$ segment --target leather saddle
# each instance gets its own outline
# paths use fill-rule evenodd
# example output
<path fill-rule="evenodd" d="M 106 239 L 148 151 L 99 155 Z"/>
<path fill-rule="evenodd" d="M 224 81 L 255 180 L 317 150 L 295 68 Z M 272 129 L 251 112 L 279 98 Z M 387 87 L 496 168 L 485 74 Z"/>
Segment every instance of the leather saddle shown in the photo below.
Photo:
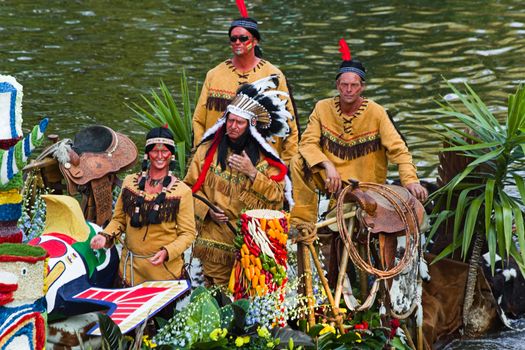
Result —
<path fill-rule="evenodd" d="M 418 227 L 424 224 L 425 220 L 425 211 L 423 205 L 404 187 L 393 185 L 382 185 L 384 192 L 388 193 L 390 200 L 383 196 L 380 191 L 368 189 L 363 191 L 359 186 L 354 186 L 353 190 L 347 193 L 347 198 L 356 202 L 364 212 L 361 218 L 363 222 L 370 231 L 375 234 L 381 233 L 386 234 L 392 233 L 399 234 L 403 232 L 406 228 L 401 216 L 394 207 L 396 203 L 398 210 L 402 210 L 403 214 L 407 217 L 411 214 L 406 211 L 411 210 L 414 214 L 416 218 Z M 403 202 L 409 205 L 403 206 Z M 415 229 L 420 230 L 412 226 L 411 229 Z M 408 221 L 409 224 L 414 222 Z"/>
<path fill-rule="evenodd" d="M 424 230 L 420 229 L 427 224 L 427 217 L 423 205 L 404 187 L 393 185 L 380 185 L 376 184 L 360 187 L 358 181 L 352 181 L 352 190 L 346 193 L 345 199 L 356 202 L 362 213 L 358 217 L 358 221 L 370 231 L 379 241 L 379 255 L 384 268 L 391 268 L 394 264 L 394 259 L 396 255 L 397 243 L 397 237 L 402 236 L 408 233 L 412 235 L 417 235 L 417 239 L 414 243 L 419 241 L 419 235 Z M 363 237 L 357 238 L 362 242 L 367 238 Z M 404 215 L 406 220 L 402 220 Z"/>
<path fill-rule="evenodd" d="M 84 185 L 90 182 L 101 178 L 108 174 L 124 171 L 132 167 L 136 161 L 138 153 L 137 146 L 126 136 L 116 132 L 108 127 L 100 125 L 95 125 L 80 130 L 75 136 L 71 147 L 68 151 L 69 161 L 64 162 L 59 165 L 60 169 L 66 180 L 69 194 L 74 194 L 78 193 L 77 189 L 79 185 Z"/>
<path fill-rule="evenodd" d="M 65 179 L 69 194 L 82 193 L 82 201 L 81 205 L 85 218 L 89 221 L 95 222 L 101 226 L 107 223 L 112 218 L 113 186 L 118 180 L 116 173 L 127 170 L 133 166 L 137 159 L 138 151 L 134 143 L 126 136 L 116 132 L 107 126 L 95 125 L 80 130 L 75 136 L 72 144 L 62 147 L 62 158 L 55 152 L 55 156 L 59 161 L 59 168 Z"/>

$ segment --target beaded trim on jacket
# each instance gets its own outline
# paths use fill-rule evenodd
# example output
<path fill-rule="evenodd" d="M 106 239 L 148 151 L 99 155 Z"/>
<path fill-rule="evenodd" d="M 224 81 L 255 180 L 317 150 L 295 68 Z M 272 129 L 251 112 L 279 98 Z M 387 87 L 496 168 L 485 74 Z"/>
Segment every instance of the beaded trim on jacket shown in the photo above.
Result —
<path fill-rule="evenodd" d="M 354 136 L 352 125 L 353 121 L 361 116 L 368 106 L 369 100 L 365 98 L 362 104 L 354 114 L 350 115 L 344 114 L 340 107 L 339 97 L 337 95 L 334 100 L 336 110 L 343 121 L 343 125 L 344 133 L 342 134 L 330 129 L 326 125 L 322 125 L 321 136 L 320 141 L 322 148 L 342 159 L 349 160 L 361 157 L 379 150 L 382 148 L 379 130 L 374 130 Z"/>
<path fill-rule="evenodd" d="M 236 91 L 228 91 L 219 89 L 209 88 L 208 95 L 206 103 L 206 108 L 209 110 L 213 110 L 221 112 L 224 112 L 233 99 L 236 95 Z M 252 70 L 245 72 L 241 72 L 237 70 L 230 58 L 225 61 L 226 66 L 234 73 L 237 74 L 238 86 L 242 86 L 244 84 L 249 83 L 248 79 L 251 73 L 255 72 L 261 68 L 266 65 L 267 61 L 261 59 L 258 63 Z"/>

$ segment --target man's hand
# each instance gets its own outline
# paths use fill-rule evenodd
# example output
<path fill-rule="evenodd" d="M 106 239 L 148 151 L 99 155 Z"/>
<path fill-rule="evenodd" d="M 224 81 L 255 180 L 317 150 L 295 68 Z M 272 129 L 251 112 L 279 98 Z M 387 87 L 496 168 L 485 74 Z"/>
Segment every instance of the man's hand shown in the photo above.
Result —
<path fill-rule="evenodd" d="M 106 237 L 100 234 L 96 234 L 92 239 L 90 243 L 91 248 L 94 249 L 99 249 L 104 248 L 107 242 Z"/>
<path fill-rule="evenodd" d="M 257 170 L 244 150 L 241 155 L 233 154 L 228 157 L 228 163 L 231 168 L 246 175 L 253 181 L 257 173 Z"/>
<path fill-rule="evenodd" d="M 153 265 L 159 265 L 166 261 L 168 257 L 168 252 L 164 249 L 162 249 L 152 257 L 147 260 Z"/>
<path fill-rule="evenodd" d="M 410 183 L 412 184 L 408 184 L 405 186 L 413 196 L 415 196 L 419 201 L 423 203 L 427 199 L 428 195 L 428 192 L 425 187 L 418 183 Z"/>
<path fill-rule="evenodd" d="M 325 170 L 326 171 L 325 188 L 329 193 L 335 193 L 340 190 L 342 186 L 342 182 L 340 174 L 337 171 L 334 165 L 331 161 L 325 161 L 321 163 Z"/>
<path fill-rule="evenodd" d="M 212 220 L 217 223 L 224 223 L 229 221 L 229 218 L 225 215 L 223 210 L 219 208 L 216 209 L 219 211 L 214 211 L 214 210 L 210 208 L 208 212 L 209 215 Z"/>

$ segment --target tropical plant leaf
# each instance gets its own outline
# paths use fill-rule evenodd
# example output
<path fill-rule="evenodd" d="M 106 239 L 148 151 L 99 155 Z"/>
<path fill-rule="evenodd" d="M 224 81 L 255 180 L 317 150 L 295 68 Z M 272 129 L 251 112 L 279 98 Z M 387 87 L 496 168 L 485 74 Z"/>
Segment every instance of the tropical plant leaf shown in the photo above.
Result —
<path fill-rule="evenodd" d="M 513 212 L 515 220 L 516 234 L 516 235 L 518 239 L 519 250 L 521 254 L 522 262 L 525 263 L 525 228 L 524 224 L 523 213 L 520 207 L 515 203 L 513 203 Z"/>
<path fill-rule="evenodd" d="M 226 338 L 222 338 L 215 341 L 209 341 L 197 342 L 193 344 L 192 345 L 191 349 L 194 350 L 210 350 L 225 349 L 229 349 L 228 345 L 228 341 Z"/>
<path fill-rule="evenodd" d="M 317 337 L 322 329 L 324 328 L 324 325 L 320 324 L 315 324 L 315 325 L 311 327 L 308 331 L 308 335 L 309 335 L 312 337 Z"/>
<path fill-rule="evenodd" d="M 99 323 L 99 327 L 101 332 L 102 337 L 108 344 L 110 349 L 120 349 L 120 345 L 123 337 L 120 329 L 118 326 L 110 317 L 103 313 L 97 313 Z"/>
<path fill-rule="evenodd" d="M 444 221 L 451 217 L 454 213 L 453 211 L 447 210 L 442 210 L 437 216 L 433 222 L 432 225 L 431 229 L 427 235 L 427 239 L 425 243 L 425 246 L 423 250 L 426 251 L 428 245 L 431 241 L 438 229 Z"/>
<path fill-rule="evenodd" d="M 453 239 L 450 245 L 438 255 L 434 262 L 451 253 L 459 244 L 463 257 L 469 250 L 474 232 L 484 232 L 488 246 L 492 272 L 494 273 L 496 254 L 500 255 L 502 263 L 511 255 L 516 256 L 525 267 L 525 232 L 522 207 L 525 208 L 525 184 L 521 172 L 525 167 L 525 89 L 521 84 L 513 95 L 509 96 L 507 117 L 502 124 L 471 87 L 465 83 L 466 91 L 461 93 L 453 84 L 447 83 L 462 104 L 459 108 L 449 100 L 439 104 L 440 108 L 437 112 L 460 122 L 438 123 L 441 129 L 437 132 L 443 137 L 444 144 L 449 145 L 443 152 L 456 152 L 461 156 L 471 160 L 467 167 L 456 175 L 442 188 L 432 196 L 435 206 L 433 213 L 444 211 L 454 211 L 454 224 Z M 508 187 L 516 185 L 519 195 L 509 194 Z M 478 213 L 483 205 L 482 216 Z M 446 215 L 442 214 L 440 224 Z M 515 240 L 513 230 L 515 224 Z"/>
<path fill-rule="evenodd" d="M 519 195 L 520 193 L 522 203 L 525 203 L 525 183 L 523 179 L 520 175 L 514 174 L 513 176 L 517 189 L 518 187 Z"/>
<path fill-rule="evenodd" d="M 515 134 L 517 130 L 521 128 L 524 122 L 523 120 L 523 116 L 525 113 L 525 90 L 520 86 L 515 94 L 509 95 L 508 104 L 508 112 L 507 125 L 508 133 L 511 135 Z"/>
<path fill-rule="evenodd" d="M 483 194 L 481 194 L 474 199 L 469 207 L 467 212 L 466 217 L 464 228 L 462 248 L 462 256 L 465 258 L 467 255 L 473 235 L 475 231 L 476 226 L 479 212 L 481 205 L 485 198 Z"/>
<path fill-rule="evenodd" d="M 488 179 L 486 183 L 485 192 L 485 224 L 486 238 L 488 238 L 489 234 L 489 229 L 491 226 L 492 215 L 494 195 L 495 181 L 494 179 Z"/>
<path fill-rule="evenodd" d="M 286 348 L 286 346 L 289 342 L 292 338 L 294 346 L 312 347 L 316 345 L 313 342 L 312 338 L 305 333 L 298 330 L 294 330 L 289 327 L 275 327 L 271 329 L 271 334 L 274 339 L 279 338 L 280 342 L 284 347 L 280 348 Z"/>
<path fill-rule="evenodd" d="M 180 80 L 180 88 L 182 103 L 182 108 L 180 109 L 166 84 L 161 80 L 159 84 L 160 94 L 152 89 L 148 97 L 141 95 L 141 99 L 145 102 L 146 108 L 142 107 L 135 103 L 131 105 L 125 105 L 136 115 L 132 120 L 142 127 L 146 129 L 163 126 L 167 124 L 174 136 L 175 143 L 177 144 L 178 174 L 180 177 L 184 177 L 186 170 L 186 164 L 192 145 L 192 111 L 195 101 L 192 104 L 190 99 L 187 78 L 183 70 Z M 198 86 L 195 92 L 195 96 L 198 96 Z"/>
<path fill-rule="evenodd" d="M 470 144 L 462 146 L 457 146 L 445 148 L 444 151 L 448 152 L 451 151 L 464 151 L 477 150 L 489 148 L 497 146 L 501 146 L 501 142 L 488 142 L 486 143 Z"/>
<path fill-rule="evenodd" d="M 503 216 L 503 212 L 502 207 L 500 204 L 499 200 L 493 203 L 495 218 L 495 224 L 497 239 L 498 249 L 498 253 L 500 257 L 505 257 L 505 240 L 504 233 Z"/>
<path fill-rule="evenodd" d="M 460 231 L 461 226 L 463 222 L 463 217 L 465 209 L 470 203 L 472 199 L 468 196 L 469 192 L 476 188 L 470 187 L 462 190 L 458 198 L 454 217 L 453 238 L 453 242 L 456 242 Z"/>
<path fill-rule="evenodd" d="M 487 229 L 487 234 L 486 239 L 488 247 L 489 253 L 491 272 L 491 273 L 494 277 L 495 269 L 496 257 L 497 243 L 497 239 L 496 230 L 494 225 L 490 224 L 490 225 Z"/>

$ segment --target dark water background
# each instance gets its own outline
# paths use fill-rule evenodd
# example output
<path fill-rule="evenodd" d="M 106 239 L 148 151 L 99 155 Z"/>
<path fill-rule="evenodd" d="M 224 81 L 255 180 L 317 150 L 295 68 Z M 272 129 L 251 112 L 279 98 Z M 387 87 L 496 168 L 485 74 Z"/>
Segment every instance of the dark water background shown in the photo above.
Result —
<path fill-rule="evenodd" d="M 394 112 L 400 128 L 407 138 L 422 177 L 433 179 L 440 141 L 433 132 L 435 119 L 448 122 L 433 113 L 437 101 L 450 96 L 444 79 L 457 83 L 468 82 L 495 113 L 504 117 L 507 96 L 525 79 L 525 2 L 521 0 L 484 1 L 480 0 L 432 1 L 428 0 L 324 1 L 248 1 L 248 12 L 259 20 L 265 57 L 284 71 L 293 87 L 303 128 L 316 100 L 334 94 L 334 78 L 340 62 L 338 39 L 347 38 L 354 57 L 364 62 L 368 70 L 367 95 Z M 130 135 L 142 148 L 144 131 L 129 119 L 133 114 L 124 103 L 142 103 L 140 98 L 163 79 L 174 93 L 178 93 L 180 72 L 185 69 L 193 89 L 203 81 L 206 71 L 230 55 L 226 33 L 231 19 L 239 16 L 234 1 L 203 0 L 151 1 L 92 0 L 88 1 L 0 0 L 0 74 L 13 74 L 24 87 L 24 129 L 28 130 L 42 116 L 52 117 L 48 133 L 57 133 L 62 137 L 70 137 L 82 127 L 98 123 L 105 124 Z M 525 349 L 524 334 L 511 332 L 494 339 L 456 344 L 453 349 Z"/>

